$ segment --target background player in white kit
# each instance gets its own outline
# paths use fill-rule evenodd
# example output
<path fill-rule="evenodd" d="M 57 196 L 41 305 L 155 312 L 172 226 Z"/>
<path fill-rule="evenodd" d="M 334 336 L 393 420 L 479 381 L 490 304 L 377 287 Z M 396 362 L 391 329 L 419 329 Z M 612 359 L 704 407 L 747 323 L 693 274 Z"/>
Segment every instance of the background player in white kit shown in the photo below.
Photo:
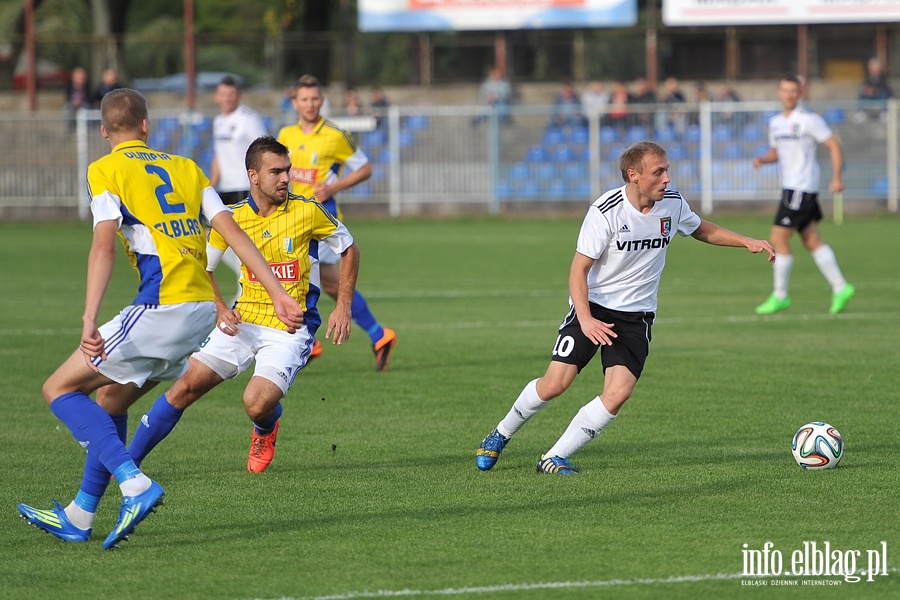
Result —
<path fill-rule="evenodd" d="M 244 163 L 247 150 L 253 141 L 268 133 L 261 117 L 256 111 L 241 103 L 240 88 L 237 80 L 230 76 L 226 76 L 218 84 L 213 97 L 214 101 L 222 112 L 214 118 L 212 133 L 214 154 L 210 171 L 210 182 L 226 205 L 233 205 L 247 198 L 250 190 L 250 183 Z M 230 248 L 222 258 L 222 262 L 234 273 L 236 293 L 230 298 L 226 292 L 226 305 L 233 306 L 234 302 L 240 294 L 240 261 L 235 253 Z"/>
<path fill-rule="evenodd" d="M 793 263 L 790 240 L 796 229 L 817 266 L 832 288 L 831 315 L 842 311 L 855 293 L 855 288 L 844 279 L 832 248 L 821 239 L 818 226 L 823 214 L 818 199 L 820 172 L 816 156 L 817 143 L 829 149 L 832 166 L 832 178 L 828 189 L 832 194 L 843 193 L 842 171 L 843 161 L 841 145 L 821 116 L 798 106 L 801 93 L 800 79 L 789 74 L 779 81 L 778 95 L 782 105 L 782 114 L 771 117 L 769 125 L 769 151 L 753 160 L 754 167 L 778 161 L 782 171 L 782 198 L 770 235 L 777 257 L 773 269 L 773 292 L 767 300 L 755 309 L 756 314 L 769 315 L 788 308 L 791 304 L 788 289 Z"/>
<path fill-rule="evenodd" d="M 655 317 L 658 289 L 668 246 L 676 233 L 718 246 L 745 247 L 752 253 L 767 252 L 771 262 L 776 254 L 768 242 L 745 237 L 702 219 L 692 211 L 679 192 L 667 189 L 669 163 L 666 152 L 660 145 L 645 141 L 632 145 L 619 157 L 619 167 L 627 185 L 607 192 L 592 204 L 583 222 L 569 274 L 570 310 L 561 324 L 549 366 L 544 376 L 527 384 L 506 416 L 481 444 L 476 454 L 476 466 L 483 471 L 492 468 L 509 439 L 551 400 L 566 391 L 577 375 L 591 360 L 599 348 L 604 371 L 603 393 L 582 407 L 562 436 L 538 461 L 537 472 L 565 475 L 578 474 L 567 459 L 588 443 L 610 423 L 631 394 L 641 374 L 649 349 L 651 326 Z"/>

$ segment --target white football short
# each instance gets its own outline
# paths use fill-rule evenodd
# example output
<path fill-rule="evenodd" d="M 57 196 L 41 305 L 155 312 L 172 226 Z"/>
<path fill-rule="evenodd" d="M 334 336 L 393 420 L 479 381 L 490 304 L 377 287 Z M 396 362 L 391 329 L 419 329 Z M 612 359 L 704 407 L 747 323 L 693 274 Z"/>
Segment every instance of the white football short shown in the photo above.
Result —
<path fill-rule="evenodd" d="M 233 379 L 248 369 L 255 359 L 256 365 L 253 375 L 272 381 L 286 395 L 296 375 L 308 361 L 315 340 L 306 327 L 302 327 L 294 334 L 290 334 L 285 331 L 248 323 L 240 323 L 237 336 L 229 336 L 216 327 L 193 357 L 207 366 L 224 379 Z"/>
<path fill-rule="evenodd" d="M 168 305 L 150 305 L 142 304 L 127 306 L 112 320 L 98 328 L 104 340 L 107 360 L 93 359 L 101 374 L 119 383 L 131 383 L 141 388 L 147 381 L 168 381 L 177 379 L 187 371 L 187 359 L 201 344 L 215 324 L 216 311 L 214 302 L 188 302 Z"/>

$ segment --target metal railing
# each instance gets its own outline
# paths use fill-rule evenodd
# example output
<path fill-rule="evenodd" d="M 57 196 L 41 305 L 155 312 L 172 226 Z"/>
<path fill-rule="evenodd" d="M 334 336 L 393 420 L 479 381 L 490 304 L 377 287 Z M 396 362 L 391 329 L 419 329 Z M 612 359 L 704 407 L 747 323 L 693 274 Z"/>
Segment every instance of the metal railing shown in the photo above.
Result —
<path fill-rule="evenodd" d="M 479 106 L 390 107 L 376 128 L 370 120 L 345 121 L 373 162 L 373 178 L 342 193 L 342 204 L 372 204 L 394 217 L 437 209 L 444 212 L 472 209 L 497 214 L 508 205 L 588 203 L 605 190 L 623 184 L 616 165 L 619 152 L 639 139 L 653 139 L 669 150 L 672 184 L 700 211 L 707 214 L 724 205 L 739 206 L 778 198 L 781 190 L 778 166 L 752 167 L 752 158 L 767 151 L 767 120 L 779 107 L 771 103 L 705 103 L 698 105 L 628 105 L 628 115 L 599 114 L 566 116 L 560 124 L 550 106 L 511 106 L 507 112 L 493 112 Z M 0 210 L 56 207 L 69 209 L 85 220 L 90 214 L 84 175 L 88 164 L 109 152 L 108 142 L 99 135 L 99 111 L 79 112 L 73 127 L 61 114 L 0 114 L 0 131 L 6 150 L 0 164 Z M 810 103 L 810 108 L 823 115 L 842 142 L 845 158 L 845 210 L 898 210 L 898 149 L 900 138 L 900 102 L 893 100 L 875 106 L 855 102 Z M 213 115 L 195 111 L 152 111 L 149 145 L 156 150 L 190 156 L 207 171 L 212 159 L 211 123 Z M 822 190 L 826 190 L 831 168 L 826 151 L 821 150 Z M 273 135 L 290 116 L 275 114 L 264 117 Z"/>

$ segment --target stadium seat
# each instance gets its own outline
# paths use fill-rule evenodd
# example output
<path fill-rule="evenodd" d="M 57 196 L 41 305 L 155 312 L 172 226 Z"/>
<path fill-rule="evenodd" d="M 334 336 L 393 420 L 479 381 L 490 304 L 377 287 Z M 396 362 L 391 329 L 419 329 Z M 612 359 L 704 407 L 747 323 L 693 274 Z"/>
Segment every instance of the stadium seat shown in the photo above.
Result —
<path fill-rule="evenodd" d="M 401 129 L 398 136 L 399 144 L 401 148 L 407 148 L 412 146 L 415 142 L 415 135 L 411 130 Z"/>
<path fill-rule="evenodd" d="M 534 199 L 542 196 L 541 188 L 537 181 L 530 180 L 525 180 L 519 188 L 519 193 L 520 197 L 528 199 Z"/>
<path fill-rule="evenodd" d="M 664 145 L 673 142 L 677 139 L 677 132 L 673 128 L 669 127 L 664 127 L 657 130 L 654 135 L 654 140 L 658 143 Z"/>
<path fill-rule="evenodd" d="M 429 123 L 427 116 L 423 115 L 408 115 L 405 120 L 405 127 L 413 131 L 419 131 L 427 128 Z"/>
<path fill-rule="evenodd" d="M 375 129 L 375 130 L 363 133 L 360 137 L 361 144 L 367 148 L 374 147 L 379 147 L 385 145 L 387 141 L 387 137 L 385 131 L 381 129 Z"/>
<path fill-rule="evenodd" d="M 562 175 L 568 182 L 579 180 L 589 180 L 589 171 L 587 163 L 573 162 L 563 166 Z"/>
<path fill-rule="evenodd" d="M 555 127 L 549 127 L 543 132 L 542 142 L 549 147 L 554 147 L 564 142 L 565 138 L 562 129 Z"/>
<path fill-rule="evenodd" d="M 525 160 L 528 162 L 546 162 L 549 158 L 547 153 L 545 149 L 540 145 L 532 145 L 527 149 L 525 156 Z"/>
<path fill-rule="evenodd" d="M 639 125 L 635 125 L 627 128 L 625 135 L 625 141 L 630 144 L 649 139 L 648 130 L 644 127 Z"/>
<path fill-rule="evenodd" d="M 570 131 L 569 139 L 570 143 L 575 144 L 585 144 L 589 143 L 589 129 L 582 127 L 575 127 Z"/>
<path fill-rule="evenodd" d="M 684 160 L 688 156 L 687 152 L 685 148 L 682 144 L 675 142 L 676 143 L 671 143 L 666 146 L 667 153 L 670 160 Z"/>
<path fill-rule="evenodd" d="M 495 191 L 496 195 L 502 198 L 508 198 L 512 197 L 514 193 L 512 183 L 506 180 L 498 180 L 496 186 Z"/>
<path fill-rule="evenodd" d="M 618 130 L 615 127 L 605 126 L 600 128 L 600 142 L 603 144 L 612 144 L 617 142 L 619 138 Z"/>
<path fill-rule="evenodd" d="M 278 132 L 273 130 L 274 124 L 274 120 L 272 116 L 266 115 L 261 116 L 265 130 L 272 134 L 276 134 Z"/>
<path fill-rule="evenodd" d="M 531 173 L 528 165 L 520 162 L 521 163 L 513 163 L 508 170 L 507 175 L 510 180 L 514 182 L 519 181 L 523 181 L 530 178 Z"/>
<path fill-rule="evenodd" d="M 879 195 L 886 196 L 889 191 L 889 184 L 888 177 L 882 176 L 874 179 L 871 185 L 871 190 L 874 194 Z"/>
<path fill-rule="evenodd" d="M 763 140 L 765 136 L 764 130 L 758 124 L 748 124 L 742 129 L 741 138 L 744 142 L 757 142 Z"/>
<path fill-rule="evenodd" d="M 164 151 L 168 149 L 171 142 L 171 140 L 169 132 L 158 129 L 151 132 L 149 135 L 147 143 L 150 148 Z"/>
<path fill-rule="evenodd" d="M 832 125 L 842 124 L 845 120 L 845 111 L 841 108 L 829 108 L 824 111 L 822 115 L 827 124 Z"/>
<path fill-rule="evenodd" d="M 699 142 L 702 136 L 702 132 L 699 125 L 689 125 L 685 131 L 684 140 L 688 142 Z"/>
<path fill-rule="evenodd" d="M 550 198 L 559 199 L 567 197 L 567 191 L 566 182 L 561 179 L 557 178 L 549 181 L 546 188 L 547 194 Z"/>
<path fill-rule="evenodd" d="M 170 133 L 180 130 L 181 126 L 177 117 L 162 117 L 155 121 L 155 130 Z"/>
<path fill-rule="evenodd" d="M 566 183 L 568 195 L 576 199 L 586 198 L 591 196 L 591 182 L 585 179 L 586 180 L 568 181 Z"/>
<path fill-rule="evenodd" d="M 575 154 L 571 147 L 566 144 L 561 143 L 554 147 L 550 155 L 551 159 L 555 162 L 560 163 L 564 163 L 572 161 L 575 159 Z"/>
<path fill-rule="evenodd" d="M 533 166 L 533 175 L 537 180 L 544 181 L 548 181 L 557 177 L 558 173 L 556 168 L 553 164 L 547 163 L 540 163 Z"/>
<path fill-rule="evenodd" d="M 720 156 L 721 158 L 730 159 L 738 159 L 743 157 L 744 155 L 743 145 L 736 142 L 727 142 L 722 146 Z"/>
<path fill-rule="evenodd" d="M 732 129 L 729 125 L 720 124 L 713 127 L 712 136 L 712 140 L 715 142 L 724 142 L 731 141 L 733 136 Z"/>

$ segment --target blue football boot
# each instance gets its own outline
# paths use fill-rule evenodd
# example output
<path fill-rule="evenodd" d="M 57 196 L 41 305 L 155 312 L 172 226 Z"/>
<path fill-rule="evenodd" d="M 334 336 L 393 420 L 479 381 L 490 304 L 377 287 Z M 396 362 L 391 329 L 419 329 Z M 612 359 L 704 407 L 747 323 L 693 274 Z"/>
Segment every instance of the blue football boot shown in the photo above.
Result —
<path fill-rule="evenodd" d="M 92 529 L 80 529 L 71 523 L 64 511 L 64 507 L 54 500 L 52 509 L 46 510 L 38 509 L 22 504 L 17 505 L 20 514 L 28 523 L 53 535 L 63 540 L 71 542 L 84 542 L 89 539 Z"/>

